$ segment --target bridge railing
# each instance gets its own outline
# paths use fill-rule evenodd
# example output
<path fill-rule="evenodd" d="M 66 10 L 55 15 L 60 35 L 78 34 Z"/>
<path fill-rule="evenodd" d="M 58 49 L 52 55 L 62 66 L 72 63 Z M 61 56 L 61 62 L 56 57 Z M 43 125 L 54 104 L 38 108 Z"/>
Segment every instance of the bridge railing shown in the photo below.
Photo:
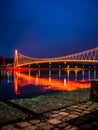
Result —
<path fill-rule="evenodd" d="M 92 49 L 77 53 L 66 56 L 51 58 L 35 58 L 29 57 L 19 53 L 16 51 L 15 54 L 16 55 L 14 59 L 15 59 L 16 63 L 15 62 L 16 66 L 19 66 L 38 63 L 55 62 L 91 62 L 95 63 L 94 62 L 98 63 L 98 47 L 93 49 Z"/>

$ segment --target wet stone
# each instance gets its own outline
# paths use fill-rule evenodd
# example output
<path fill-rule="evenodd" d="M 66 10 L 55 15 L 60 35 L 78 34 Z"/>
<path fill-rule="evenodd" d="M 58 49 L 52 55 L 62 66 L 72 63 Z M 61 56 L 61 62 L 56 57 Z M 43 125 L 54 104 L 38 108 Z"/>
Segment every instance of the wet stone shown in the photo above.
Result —
<path fill-rule="evenodd" d="M 83 111 L 84 114 L 86 114 L 90 113 L 90 111 Z"/>
<path fill-rule="evenodd" d="M 30 120 L 29 122 L 32 124 L 37 124 L 41 121 L 39 120 Z"/>
<path fill-rule="evenodd" d="M 67 110 L 65 109 L 61 109 L 60 111 L 62 112 L 63 110 L 63 112 Z"/>
<path fill-rule="evenodd" d="M 49 130 L 53 128 L 53 126 L 51 124 L 47 123 L 40 123 L 36 125 L 38 128 L 38 130 L 40 129 L 41 130 Z"/>
<path fill-rule="evenodd" d="M 79 116 L 75 114 L 71 114 L 67 116 L 71 117 L 69 118 L 75 118 Z"/>
<path fill-rule="evenodd" d="M 16 124 L 21 127 L 26 127 L 32 125 L 30 123 L 26 122 L 21 122 Z"/>
<path fill-rule="evenodd" d="M 60 128 L 56 128 L 56 127 L 52 130 L 62 130 Z"/>
<path fill-rule="evenodd" d="M 82 108 L 84 109 L 89 107 L 88 106 L 88 105 L 82 105 L 81 109 Z"/>
<path fill-rule="evenodd" d="M 86 111 L 91 111 L 93 109 L 91 108 L 87 108 Z"/>
<path fill-rule="evenodd" d="M 61 120 L 66 116 L 59 115 L 61 116 L 56 117 L 57 120 Z"/>
<path fill-rule="evenodd" d="M 29 126 L 21 129 L 24 130 L 36 130 L 38 128 L 35 126 L 31 126 L 33 125 Z"/>
<path fill-rule="evenodd" d="M 98 103 L 94 102 L 94 104 L 93 104 L 95 107 L 98 106 Z"/>
<path fill-rule="evenodd" d="M 48 124 L 44 126 L 43 125 L 41 129 L 44 130 L 50 130 L 54 127 L 52 125 Z"/>
<path fill-rule="evenodd" d="M 56 117 L 60 115 L 58 114 L 54 114 L 50 115 L 52 117 Z"/>
<path fill-rule="evenodd" d="M 96 108 L 93 106 L 91 106 L 91 110 L 94 110 Z"/>
<path fill-rule="evenodd" d="M 94 103 L 90 101 L 89 101 L 84 104 L 90 105 Z"/>
<path fill-rule="evenodd" d="M 97 110 L 98 110 L 98 108 L 94 108 Z"/>
<path fill-rule="evenodd" d="M 80 116 L 80 113 L 79 112 L 75 112 L 70 114 L 74 114 Z"/>
<path fill-rule="evenodd" d="M 8 129 L 14 126 L 10 125 L 6 125 L 8 126 L 3 126 L 2 129 Z"/>
<path fill-rule="evenodd" d="M 87 109 L 81 106 L 80 107 L 79 109 L 83 111 L 84 110 L 85 110 Z"/>
<path fill-rule="evenodd" d="M 79 130 L 77 127 L 73 126 L 72 126 L 70 130 Z"/>
<path fill-rule="evenodd" d="M 57 126 L 62 128 L 69 125 L 69 124 L 65 122 L 60 124 Z"/>
<path fill-rule="evenodd" d="M 76 127 L 75 127 L 71 125 L 67 125 L 69 126 L 65 126 L 64 129 L 65 130 L 77 130 Z"/>
<path fill-rule="evenodd" d="M 67 121 L 71 118 L 69 117 L 64 117 L 63 116 L 62 121 Z"/>
<path fill-rule="evenodd" d="M 45 115 L 44 116 L 48 117 L 53 114 L 48 112 L 43 114 Z"/>
<path fill-rule="evenodd" d="M 54 125 L 56 125 L 60 123 L 61 123 L 61 121 L 57 119 L 53 118 L 55 119 L 52 119 L 48 120 L 48 122 Z"/>
<path fill-rule="evenodd" d="M 78 109 L 77 107 L 76 112 L 82 112 L 83 110 L 82 111 L 79 107 Z"/>
<path fill-rule="evenodd" d="M 74 105 L 70 107 L 74 108 L 78 108 L 78 106 Z"/>
<path fill-rule="evenodd" d="M 65 112 L 61 112 L 58 114 L 66 116 L 67 115 L 69 115 L 69 113 Z"/>
<path fill-rule="evenodd" d="M 53 111 L 51 112 L 57 114 L 59 111 Z"/>
<path fill-rule="evenodd" d="M 16 128 L 12 125 L 7 125 L 9 126 L 5 126 L 0 129 L 1 130 L 18 130 L 20 129 Z"/>

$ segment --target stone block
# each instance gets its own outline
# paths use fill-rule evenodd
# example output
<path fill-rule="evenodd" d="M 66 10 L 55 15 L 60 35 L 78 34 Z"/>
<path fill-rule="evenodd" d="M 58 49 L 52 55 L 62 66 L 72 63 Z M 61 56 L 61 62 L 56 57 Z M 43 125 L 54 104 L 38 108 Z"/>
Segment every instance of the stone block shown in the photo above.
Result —
<path fill-rule="evenodd" d="M 92 80 L 91 83 L 90 96 L 90 100 L 94 102 L 98 102 L 98 79 L 94 80 Z"/>

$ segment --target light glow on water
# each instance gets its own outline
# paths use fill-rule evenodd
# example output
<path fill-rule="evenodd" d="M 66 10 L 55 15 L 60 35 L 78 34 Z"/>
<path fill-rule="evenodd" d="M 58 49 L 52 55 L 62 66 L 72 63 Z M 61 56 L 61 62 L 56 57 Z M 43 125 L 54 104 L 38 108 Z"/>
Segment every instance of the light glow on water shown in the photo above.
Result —
<path fill-rule="evenodd" d="M 13 90 L 18 90 L 14 92 L 17 94 L 18 92 L 19 94 L 18 89 L 18 85 L 22 87 L 24 87 L 31 84 L 37 86 L 35 87 L 41 86 L 42 86 L 42 87 L 44 91 L 48 89 L 56 90 L 65 91 L 69 91 L 81 89 L 86 88 L 90 88 L 90 81 L 85 81 L 87 82 L 83 81 L 78 80 L 80 81 L 75 81 L 71 80 L 73 81 L 70 80 L 66 81 L 66 79 L 62 80 L 58 79 L 52 79 L 49 75 L 49 78 L 38 78 L 38 76 L 36 77 L 21 73 L 17 72 L 15 72 L 14 75 L 15 76 L 14 81 L 14 87 L 17 87 Z M 20 78 L 20 82 L 17 81 L 19 81 L 18 79 Z"/>
<path fill-rule="evenodd" d="M 93 70 L 87 69 L 88 70 L 82 69 L 78 69 L 78 67 L 75 67 L 75 69 L 68 67 L 70 68 L 64 69 L 59 68 L 57 69 L 51 69 L 51 68 L 44 70 L 40 68 L 36 69 L 24 69 L 21 71 L 26 70 L 23 72 L 19 72 L 19 70 L 11 71 L 1 71 L 0 74 L 0 100 L 6 99 L 7 100 L 15 98 L 27 97 L 32 96 L 36 96 L 42 94 L 58 92 L 66 91 L 70 91 L 82 89 L 89 89 L 90 87 L 90 81 L 95 78 L 98 78 L 98 71 L 95 67 Z"/>

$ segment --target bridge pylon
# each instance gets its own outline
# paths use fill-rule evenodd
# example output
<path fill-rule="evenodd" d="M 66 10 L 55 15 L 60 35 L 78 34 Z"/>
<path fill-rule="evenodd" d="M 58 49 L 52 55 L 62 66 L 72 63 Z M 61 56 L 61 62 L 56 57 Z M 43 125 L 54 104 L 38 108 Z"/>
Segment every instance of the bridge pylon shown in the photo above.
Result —
<path fill-rule="evenodd" d="M 14 68 L 18 66 L 18 50 L 15 50 L 14 53 Z"/>
<path fill-rule="evenodd" d="M 24 55 L 20 53 L 16 50 L 15 49 L 14 58 L 14 67 L 20 67 L 32 64 L 45 63 L 51 63 L 55 62 L 53 63 L 62 62 L 74 62 L 78 63 L 76 62 L 81 63 L 98 63 L 98 47 L 88 50 L 84 51 L 69 55 L 65 56 L 50 58 L 41 58 L 29 57 Z"/>

